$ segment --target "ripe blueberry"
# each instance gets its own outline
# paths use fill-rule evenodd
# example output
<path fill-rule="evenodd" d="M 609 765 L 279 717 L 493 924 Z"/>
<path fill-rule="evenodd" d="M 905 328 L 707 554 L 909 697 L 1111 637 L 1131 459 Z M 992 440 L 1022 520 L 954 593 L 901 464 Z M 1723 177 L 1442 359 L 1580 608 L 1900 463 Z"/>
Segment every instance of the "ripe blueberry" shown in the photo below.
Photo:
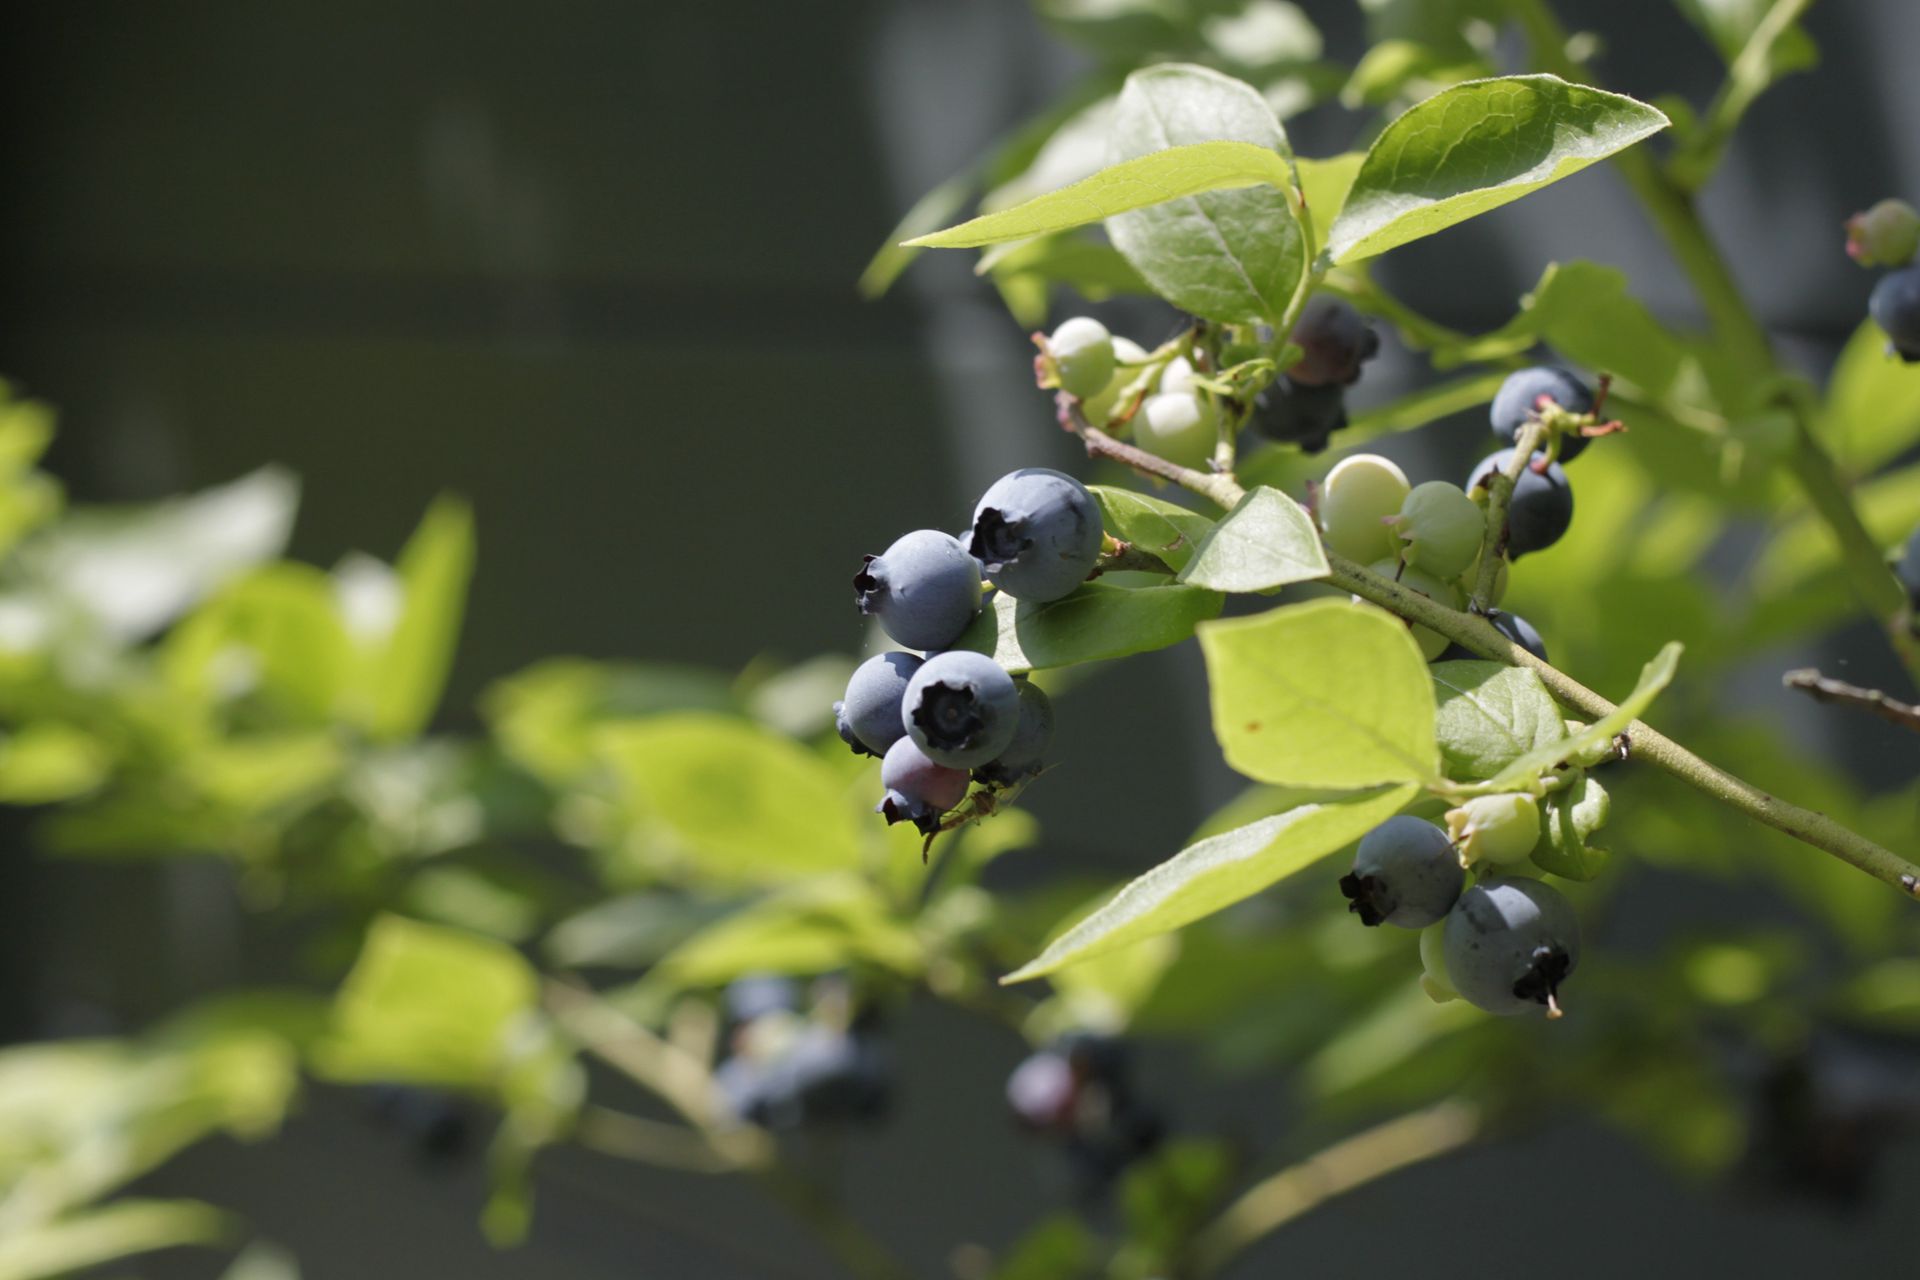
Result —
<path fill-rule="evenodd" d="M 1521 429 L 1538 409 L 1540 398 L 1545 397 L 1570 413 L 1587 414 L 1593 411 L 1594 395 L 1581 380 L 1569 370 L 1554 366 L 1537 366 L 1515 372 L 1504 381 L 1492 403 L 1490 416 L 1493 433 L 1509 446 L 1515 444 Z M 1588 438 L 1577 434 L 1563 434 L 1559 455 L 1560 461 L 1570 462 L 1588 445 Z"/>
<path fill-rule="evenodd" d="M 1888 273 L 1878 283 L 1870 295 L 1869 310 L 1872 319 L 1888 334 L 1890 348 L 1908 363 L 1920 362 L 1920 267 L 1910 267 Z"/>
<path fill-rule="evenodd" d="M 844 699 L 834 704 L 837 730 L 856 753 L 882 756 L 905 731 L 901 709 L 909 680 L 924 662 L 919 656 L 902 652 L 888 652 L 869 659 L 857 667 L 849 681 Z"/>
<path fill-rule="evenodd" d="M 1167 460 L 1189 468 L 1201 468 L 1212 455 L 1218 438 L 1218 410 L 1202 393 L 1192 390 L 1162 391 L 1146 399 L 1133 419 L 1134 439 L 1140 447 Z"/>
<path fill-rule="evenodd" d="M 1012 741 L 995 758 L 973 770 L 974 780 L 994 785 L 1009 786 L 1040 772 L 1051 741 L 1054 723 L 1053 711 L 1048 696 L 1030 680 L 1017 681 L 1020 706 L 1017 726 Z"/>
<path fill-rule="evenodd" d="M 930 759 L 909 736 L 902 736 L 888 750 L 881 764 L 881 783 L 885 794 L 876 809 L 890 825 L 900 821 L 911 821 L 924 833 L 930 834 L 938 828 L 940 817 L 960 803 L 968 789 L 968 776 L 965 770 L 943 766 Z"/>
<path fill-rule="evenodd" d="M 1345 427 L 1348 421 L 1344 403 L 1344 390 L 1338 382 L 1321 386 L 1310 386 L 1296 382 L 1289 376 L 1281 376 L 1261 396 L 1254 424 L 1272 440 L 1298 445 L 1305 454 L 1317 454 L 1329 446 L 1332 433 Z"/>
<path fill-rule="evenodd" d="M 951 650 L 928 659 L 909 680 L 902 706 L 904 731 L 929 759 L 950 769 L 965 770 L 991 762 L 1011 745 L 1019 726 L 1021 708 L 1019 692 L 1011 676 L 990 657 L 968 650 Z"/>
<path fill-rule="evenodd" d="M 965 630 L 978 610 L 981 592 L 979 564 L 954 537 L 930 528 L 906 534 L 879 556 L 868 556 L 854 580 L 857 604 L 863 614 L 876 617 L 891 638 L 907 648 L 937 650 L 952 644 Z"/>
<path fill-rule="evenodd" d="M 1397 579 L 1400 585 L 1449 608 L 1459 609 L 1465 599 L 1457 587 L 1434 577 L 1422 570 L 1402 565 L 1392 557 L 1370 564 L 1372 572 L 1391 579 Z M 1450 643 L 1446 637 L 1422 625 L 1410 623 L 1412 634 L 1427 661 L 1436 661 Z"/>
<path fill-rule="evenodd" d="M 1457 486 L 1441 481 L 1429 481 L 1411 489 L 1398 514 L 1390 518 L 1389 525 L 1398 544 L 1398 553 L 1407 563 L 1443 580 L 1459 577 L 1476 559 L 1486 532 L 1485 512 Z"/>
<path fill-rule="evenodd" d="M 1351 385 L 1360 376 L 1362 364 L 1378 354 L 1379 338 L 1365 318 L 1344 300 L 1328 294 L 1317 295 L 1305 305 L 1288 339 L 1305 353 L 1286 373 L 1294 383 L 1304 387 Z"/>
<path fill-rule="evenodd" d="M 1386 923 L 1406 928 L 1423 928 L 1442 919 L 1458 897 L 1464 884 L 1464 871 L 1446 833 L 1429 821 L 1403 814 L 1387 821 L 1360 840 L 1352 871 L 1339 880 L 1340 891 L 1349 899 L 1349 908 L 1367 927 Z"/>
<path fill-rule="evenodd" d="M 1549 1016 L 1559 1016 L 1558 989 L 1578 963 L 1580 943 L 1578 921 L 1570 902 L 1543 881 L 1510 877 L 1491 877 L 1465 890 L 1445 922 L 1443 950 L 1447 977 L 1458 994 L 1482 1010 L 1501 1015 L 1523 1014 L 1545 1005 Z"/>
<path fill-rule="evenodd" d="M 1024 1127 L 1037 1132 L 1064 1132 L 1071 1128 L 1074 1113 L 1077 1085 L 1073 1068 L 1064 1054 L 1048 1049 L 1035 1052 L 1018 1065 L 1006 1081 L 1006 1098 L 1015 1119 Z"/>
<path fill-rule="evenodd" d="M 725 995 L 728 1014 L 737 1023 L 749 1022 L 768 1014 L 796 1012 L 801 1001 L 797 986 L 792 979 L 781 975 L 757 974 L 739 978 L 727 987 Z"/>
<path fill-rule="evenodd" d="M 1456 847 L 1461 865 L 1517 863 L 1526 860 L 1539 840 L 1541 831 L 1538 804 L 1532 796 L 1524 793 L 1506 793 L 1473 797 L 1446 814 L 1447 833 Z"/>
<path fill-rule="evenodd" d="M 1551 546 L 1563 536 L 1571 524 L 1574 508 L 1573 494 L 1562 467 L 1557 462 L 1548 466 L 1544 474 L 1534 470 L 1532 464 L 1523 469 L 1509 502 L 1507 526 L 1507 552 L 1510 559 Z M 1513 450 L 1501 450 L 1484 459 L 1474 468 L 1467 489 L 1484 487 L 1495 472 L 1505 469 Z M 1537 463 L 1542 455 L 1537 454 L 1532 462 Z"/>
<path fill-rule="evenodd" d="M 1386 457 L 1362 453 L 1343 459 L 1329 472 L 1322 483 L 1318 504 L 1318 515 L 1327 549 L 1363 564 L 1398 554 L 1397 538 L 1383 521 L 1398 514 L 1411 489 L 1403 470 Z"/>
<path fill-rule="evenodd" d="M 1091 317 L 1079 316 L 1064 321 L 1048 339 L 1047 346 L 1060 387 L 1074 397 L 1084 399 L 1100 393 L 1107 385 L 1115 370 L 1115 343 L 1106 327 Z"/>
<path fill-rule="evenodd" d="M 1515 614 L 1496 610 L 1488 616 L 1489 623 L 1504 636 L 1544 662 L 1550 661 L 1545 644 L 1537 630 L 1525 619 Z"/>
<path fill-rule="evenodd" d="M 1095 567 L 1104 533 L 1099 509 L 1090 493 L 1075 478 L 1049 469 L 1027 468 L 1005 475 L 988 489 L 975 509 L 968 550 L 985 566 L 987 578 L 1008 595 L 1020 601 L 1048 602 L 1066 597 L 1082 584 Z"/>

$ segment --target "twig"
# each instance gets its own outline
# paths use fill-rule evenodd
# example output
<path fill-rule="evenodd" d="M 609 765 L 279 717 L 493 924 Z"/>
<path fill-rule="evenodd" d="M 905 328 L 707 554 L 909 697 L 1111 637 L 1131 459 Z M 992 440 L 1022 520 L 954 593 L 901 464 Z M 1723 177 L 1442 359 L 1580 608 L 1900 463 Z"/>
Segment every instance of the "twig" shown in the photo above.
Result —
<path fill-rule="evenodd" d="M 1258 1182 L 1191 1239 L 1185 1264 L 1177 1273 L 1197 1278 L 1215 1275 L 1253 1244 L 1323 1203 L 1404 1168 L 1467 1146 L 1479 1135 L 1479 1116 L 1472 1106 L 1451 1099 L 1370 1128 Z"/>
<path fill-rule="evenodd" d="M 1130 542 L 1114 539 L 1112 549 L 1102 551 L 1097 561 L 1093 577 L 1108 572 L 1133 571 L 1159 573 L 1172 573 L 1172 569 L 1164 560 Z"/>
<path fill-rule="evenodd" d="M 1893 699 L 1881 690 L 1865 688 L 1824 676 L 1814 667 L 1789 671 L 1783 675 L 1783 687 L 1803 691 L 1818 701 L 1849 706 L 1878 716 L 1904 728 L 1920 732 L 1920 707 Z"/>
<path fill-rule="evenodd" d="M 1547 430 L 1540 421 L 1529 421 L 1522 425 L 1507 465 L 1489 477 L 1485 529 L 1479 557 L 1479 565 L 1469 603 L 1469 612 L 1482 615 L 1488 612 L 1500 562 L 1505 556 L 1508 532 L 1507 528 L 1509 504 L 1520 477 L 1540 447 Z"/>

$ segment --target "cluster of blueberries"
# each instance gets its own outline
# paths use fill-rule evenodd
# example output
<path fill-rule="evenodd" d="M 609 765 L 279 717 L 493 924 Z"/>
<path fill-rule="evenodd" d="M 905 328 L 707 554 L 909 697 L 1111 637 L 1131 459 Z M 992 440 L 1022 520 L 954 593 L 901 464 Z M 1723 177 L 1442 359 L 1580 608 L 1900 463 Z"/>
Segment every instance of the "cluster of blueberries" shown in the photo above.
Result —
<path fill-rule="evenodd" d="M 1076 399 L 1088 423 L 1132 438 L 1137 447 L 1183 466 L 1202 469 L 1215 454 L 1225 410 L 1222 391 L 1203 366 L 1209 356 L 1197 349 L 1162 359 L 1124 336 L 1115 336 L 1097 320 L 1082 315 L 1068 320 L 1042 339 L 1037 369 L 1042 387 L 1056 387 Z M 1348 425 L 1344 395 L 1379 349 L 1379 337 L 1365 319 L 1346 302 L 1330 295 L 1318 295 L 1305 306 L 1288 340 L 1303 353 L 1290 368 L 1255 398 L 1251 424 L 1268 437 L 1315 454 L 1327 448 L 1334 432 Z M 1223 349 L 1220 362 L 1230 365 L 1264 350 L 1264 346 Z M 1270 343 L 1272 332 L 1261 326 L 1256 335 L 1261 344 Z"/>
<path fill-rule="evenodd" d="M 1580 942 L 1577 914 L 1564 895 L 1522 869 L 1542 834 L 1537 803 L 1529 794 L 1477 796 L 1447 815 L 1447 828 L 1408 814 L 1391 818 L 1360 840 L 1352 870 L 1338 881 L 1352 911 L 1367 926 L 1387 924 L 1421 931 L 1422 988 L 1437 1002 L 1460 998 L 1489 1013 L 1512 1016 L 1544 1008 L 1550 1018 L 1560 1015 L 1559 988 L 1578 962 Z M 1467 869 L 1489 871 L 1469 887 Z"/>
<path fill-rule="evenodd" d="M 1133 1086 L 1126 1044 L 1115 1038 L 1084 1031 L 1072 1033 L 1025 1058 L 1008 1077 L 1005 1093 L 1014 1119 L 1024 1130 L 1061 1146 L 1085 1191 L 1098 1192 L 1129 1164 L 1153 1151 L 1162 1139 L 1163 1125 L 1159 1114 L 1139 1100 Z"/>
<path fill-rule="evenodd" d="M 1869 298 L 1869 313 L 1874 322 L 1887 334 L 1890 350 L 1907 363 L 1920 362 L 1920 266 L 1910 265 L 1920 247 L 1920 214 L 1902 201 L 1888 199 L 1851 218 L 1847 224 L 1849 254 L 1863 266 L 1895 268 L 1879 279 Z"/>
<path fill-rule="evenodd" d="M 966 797 L 970 779 L 998 789 L 1018 785 L 1041 770 L 1052 735 L 1054 715 L 1046 694 L 1029 680 L 1015 677 L 982 652 L 954 648 L 981 609 L 983 579 L 1012 600 L 1048 603 L 1073 593 L 1095 570 L 1105 536 L 1099 507 L 1090 492 L 1070 475 L 1029 467 L 1000 478 L 981 496 L 965 539 L 927 528 L 903 535 L 879 556 L 867 556 L 854 582 L 858 609 L 876 620 L 901 650 L 881 654 L 858 666 L 834 712 L 839 734 L 855 752 L 880 756 L 883 797 L 876 809 L 891 823 L 910 820 L 927 835 Z"/>
<path fill-rule="evenodd" d="M 872 1122 L 883 1118 L 890 1100 L 891 1074 L 884 1042 L 869 1020 L 857 1015 L 845 983 L 825 978 L 817 983 L 809 1009 L 802 1010 L 802 991 L 793 980 L 772 975 L 739 979 L 728 988 L 729 1051 L 715 1071 L 715 1082 L 729 1114 L 737 1120 L 780 1131 L 806 1126 Z"/>

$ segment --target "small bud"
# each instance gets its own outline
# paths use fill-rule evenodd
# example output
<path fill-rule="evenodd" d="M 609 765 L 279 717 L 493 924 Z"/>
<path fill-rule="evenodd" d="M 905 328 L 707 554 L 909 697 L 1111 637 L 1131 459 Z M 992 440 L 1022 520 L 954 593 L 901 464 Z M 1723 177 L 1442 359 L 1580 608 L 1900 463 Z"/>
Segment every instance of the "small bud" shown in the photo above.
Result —
<path fill-rule="evenodd" d="M 1880 201 L 1867 210 L 1852 216 L 1845 224 L 1847 232 L 1846 251 L 1862 267 L 1900 266 L 1909 262 L 1920 247 L 1920 214 L 1903 201 L 1891 198 Z"/>

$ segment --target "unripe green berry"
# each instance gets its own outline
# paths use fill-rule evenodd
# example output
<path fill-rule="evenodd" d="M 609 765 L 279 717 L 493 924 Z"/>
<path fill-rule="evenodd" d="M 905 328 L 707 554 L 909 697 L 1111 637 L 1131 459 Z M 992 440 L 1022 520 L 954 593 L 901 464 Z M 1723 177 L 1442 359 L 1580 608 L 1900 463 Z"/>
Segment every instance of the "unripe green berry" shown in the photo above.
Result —
<path fill-rule="evenodd" d="M 1096 395 L 1106 387 L 1114 372 L 1115 354 L 1112 337 L 1103 324 L 1089 317 L 1080 316 L 1065 321 L 1050 336 L 1047 344 L 1054 371 L 1061 389 L 1080 399 Z"/>
<path fill-rule="evenodd" d="M 1176 356 L 1166 364 L 1162 371 L 1157 388 L 1159 392 L 1166 394 L 1189 392 L 1197 394 L 1200 390 L 1193 385 L 1196 373 L 1191 361 L 1186 356 Z"/>
<path fill-rule="evenodd" d="M 1484 510 L 1456 486 L 1444 481 L 1430 481 L 1412 488 L 1390 525 L 1402 548 L 1401 553 L 1409 564 L 1443 579 L 1457 578 L 1474 562 L 1483 540 L 1486 526 Z"/>
<path fill-rule="evenodd" d="M 1410 493 L 1410 483 L 1399 466 L 1380 455 L 1360 454 L 1343 459 L 1328 474 L 1322 483 L 1317 512 L 1327 548 L 1357 562 L 1366 563 L 1397 554 L 1398 544 L 1392 530 L 1383 521 L 1397 514 Z"/>
<path fill-rule="evenodd" d="M 1474 797 L 1446 814 L 1445 824 L 1465 867 L 1485 863 L 1499 865 L 1519 863 L 1528 858 L 1540 837 L 1540 819 L 1538 805 L 1533 796 L 1523 793 L 1507 793 Z"/>
<path fill-rule="evenodd" d="M 1444 918 L 1421 930 L 1418 949 L 1423 971 L 1419 981 L 1422 991 L 1436 1003 L 1446 1003 L 1460 998 L 1447 975 L 1444 959 L 1444 934 L 1446 922 Z"/>
<path fill-rule="evenodd" d="M 1920 214 L 1905 202 L 1895 199 L 1884 199 L 1863 212 L 1856 214 L 1847 221 L 1847 252 L 1859 265 L 1867 267 L 1897 267 L 1907 264 L 1920 248 Z"/>
<path fill-rule="evenodd" d="M 1130 339 L 1116 334 L 1112 340 L 1116 366 L 1105 387 L 1094 396 L 1082 399 L 1081 412 L 1088 422 L 1096 427 L 1110 424 L 1117 408 L 1121 393 L 1141 372 L 1136 366 L 1143 364 L 1150 358 L 1149 353 Z"/>
<path fill-rule="evenodd" d="M 1464 602 L 1464 596 L 1455 585 L 1442 581 L 1419 569 L 1401 566 L 1397 559 L 1387 558 L 1369 565 L 1372 572 L 1390 579 L 1398 578 L 1399 584 L 1449 608 L 1458 609 Z M 1431 662 L 1446 650 L 1450 642 L 1446 637 L 1422 625 L 1412 624 L 1411 631 L 1426 660 Z"/>
<path fill-rule="evenodd" d="M 1167 460 L 1189 468 L 1201 467 L 1212 456 L 1218 437 L 1218 413 L 1210 401 L 1194 391 L 1173 391 L 1149 396 L 1133 420 L 1135 442 L 1142 448 Z"/>

